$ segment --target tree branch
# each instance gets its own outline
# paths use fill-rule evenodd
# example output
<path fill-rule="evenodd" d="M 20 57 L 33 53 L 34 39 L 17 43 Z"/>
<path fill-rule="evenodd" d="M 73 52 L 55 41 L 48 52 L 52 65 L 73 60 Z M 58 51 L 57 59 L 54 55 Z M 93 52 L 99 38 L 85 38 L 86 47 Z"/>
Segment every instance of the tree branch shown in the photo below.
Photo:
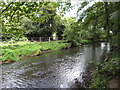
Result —
<path fill-rule="evenodd" d="M 15 13 L 20 7 L 21 6 L 25 3 L 24 2 L 18 6 L 14 11 L 11 17 L 11 22 L 13 17 L 13 16 Z"/>
<path fill-rule="evenodd" d="M 10 2 L 12 3 L 9 3 L 7 7 L 0 13 L 0 15 L 9 8 L 9 6 L 14 2 Z"/>

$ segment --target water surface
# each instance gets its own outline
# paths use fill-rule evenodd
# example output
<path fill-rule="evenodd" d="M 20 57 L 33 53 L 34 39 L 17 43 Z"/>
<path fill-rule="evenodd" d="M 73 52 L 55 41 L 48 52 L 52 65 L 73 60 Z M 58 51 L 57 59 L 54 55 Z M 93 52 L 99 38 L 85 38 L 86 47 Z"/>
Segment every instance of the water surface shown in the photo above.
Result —
<path fill-rule="evenodd" d="M 94 62 L 98 62 L 106 55 L 109 50 L 109 43 L 95 43 L 97 44 L 93 44 L 85 45 L 81 47 L 77 47 L 70 49 L 63 50 L 59 50 L 53 51 L 49 53 L 46 53 L 40 56 L 34 57 L 25 58 L 25 60 L 20 61 L 9 64 L 4 65 L 0 67 L 1 69 L 2 67 L 2 88 L 79 88 L 83 87 L 84 88 L 88 87 L 90 79 L 89 65 L 89 62 L 93 61 Z"/>

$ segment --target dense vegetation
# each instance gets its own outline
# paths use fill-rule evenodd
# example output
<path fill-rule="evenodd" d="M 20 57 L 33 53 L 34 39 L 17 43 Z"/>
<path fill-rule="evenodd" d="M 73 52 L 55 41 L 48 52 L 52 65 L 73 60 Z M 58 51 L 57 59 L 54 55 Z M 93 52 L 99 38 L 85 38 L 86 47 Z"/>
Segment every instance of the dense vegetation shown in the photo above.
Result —
<path fill-rule="evenodd" d="M 94 72 L 93 73 L 93 77 L 92 84 L 89 86 L 92 88 L 107 88 L 108 86 L 108 82 L 111 78 L 116 77 L 117 77 L 117 80 L 119 76 L 120 77 L 119 75 L 120 71 L 120 58 L 112 58 L 111 60 L 110 58 L 108 62 L 103 62 L 105 61 L 95 64 L 94 63 L 94 67 L 96 71 Z"/>
<path fill-rule="evenodd" d="M 78 5 L 77 16 L 75 17 L 66 17 L 63 15 L 74 7 L 69 0 L 68 1 L 68 2 L 17 2 L 12 2 L 6 3 L 2 1 L 0 1 L 1 17 L 0 17 L 2 25 L 1 29 L 2 29 L 1 37 L 3 41 L 1 42 L 3 43 L 8 42 L 13 44 L 13 43 L 21 41 L 27 41 L 36 38 L 42 37 L 46 38 L 50 37 L 51 41 L 53 38 L 53 34 L 56 34 L 56 38 L 59 40 L 66 40 L 77 45 L 84 43 L 90 42 L 105 41 L 110 42 L 111 46 L 111 50 L 115 51 L 116 50 L 120 50 L 120 18 L 119 19 L 120 13 L 120 3 L 116 2 L 96 2 L 92 5 L 86 9 L 82 10 L 92 2 L 82 2 L 78 1 Z M 27 56 L 33 54 L 37 55 L 43 53 L 40 51 L 45 50 L 54 50 L 59 49 L 66 46 L 67 43 L 50 42 L 40 43 L 36 43 L 32 42 L 34 43 L 20 44 L 21 45 L 14 44 L 14 46 L 10 45 L 5 46 L 1 46 L 2 48 L 2 61 L 4 61 L 8 59 L 12 59 L 14 61 L 18 61 L 20 56 Z M 102 62 L 96 65 L 96 71 L 93 75 L 94 78 L 92 82 L 94 83 L 90 86 L 93 88 L 97 88 L 99 87 L 101 88 L 106 87 L 106 83 L 107 83 L 106 79 L 108 80 L 110 75 L 115 76 L 113 75 L 118 74 L 118 70 L 120 70 L 119 63 L 120 60 L 119 57 L 110 57 L 112 58 L 108 58 L 108 62 Z"/>

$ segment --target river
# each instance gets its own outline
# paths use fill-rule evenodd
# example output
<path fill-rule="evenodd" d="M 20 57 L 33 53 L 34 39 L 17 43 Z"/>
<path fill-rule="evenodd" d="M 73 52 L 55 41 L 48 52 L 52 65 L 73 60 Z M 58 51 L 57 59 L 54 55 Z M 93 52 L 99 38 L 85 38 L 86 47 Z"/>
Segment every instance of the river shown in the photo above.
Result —
<path fill-rule="evenodd" d="M 91 78 L 91 73 L 89 70 L 89 63 L 92 62 L 96 62 L 96 63 L 102 60 L 103 57 L 109 52 L 110 48 L 109 43 L 105 43 L 103 42 L 101 43 L 96 43 L 92 44 L 84 45 L 80 47 L 77 47 L 69 49 L 52 51 L 53 52 L 46 53 L 40 56 L 24 58 L 24 60 L 8 64 L 3 64 L 5 65 L 0 66 L 1 69 L 2 67 L 2 88 L 87 88 L 90 82 Z"/>

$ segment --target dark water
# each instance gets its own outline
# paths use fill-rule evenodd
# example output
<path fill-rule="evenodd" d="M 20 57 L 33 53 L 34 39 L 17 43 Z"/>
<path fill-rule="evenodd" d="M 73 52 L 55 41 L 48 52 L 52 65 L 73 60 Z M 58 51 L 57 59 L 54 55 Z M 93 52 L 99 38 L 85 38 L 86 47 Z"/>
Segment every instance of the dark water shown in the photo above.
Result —
<path fill-rule="evenodd" d="M 88 86 L 90 79 L 89 65 L 88 63 L 92 61 L 95 62 L 99 62 L 104 55 L 109 51 L 109 44 L 103 43 L 97 43 L 95 44 L 85 45 L 81 47 L 78 47 L 70 49 L 53 51 L 49 53 L 44 54 L 40 56 L 36 57 L 25 58 L 25 60 L 20 61 L 5 65 L 1 66 L 0 68 L 2 68 L 2 88 L 44 88 L 78 88 L 82 87 L 86 88 Z"/>

